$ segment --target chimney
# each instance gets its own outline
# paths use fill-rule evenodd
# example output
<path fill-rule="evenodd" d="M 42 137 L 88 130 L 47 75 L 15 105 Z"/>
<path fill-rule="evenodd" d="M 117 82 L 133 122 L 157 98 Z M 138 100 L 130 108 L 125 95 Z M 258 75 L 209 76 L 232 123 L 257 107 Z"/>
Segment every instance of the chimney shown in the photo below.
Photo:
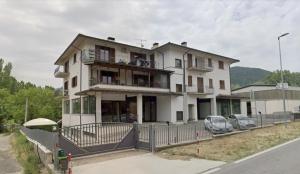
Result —
<path fill-rule="evenodd" d="M 183 41 L 185 42 L 181 42 L 181 46 L 183 46 L 187 47 L 187 42 Z"/>
<path fill-rule="evenodd" d="M 107 40 L 111 41 L 115 41 L 115 38 L 113 37 L 107 37 Z"/>
<path fill-rule="evenodd" d="M 153 42 L 153 45 L 151 49 L 155 49 L 155 48 L 159 47 L 159 43 L 155 42 L 154 44 Z"/>

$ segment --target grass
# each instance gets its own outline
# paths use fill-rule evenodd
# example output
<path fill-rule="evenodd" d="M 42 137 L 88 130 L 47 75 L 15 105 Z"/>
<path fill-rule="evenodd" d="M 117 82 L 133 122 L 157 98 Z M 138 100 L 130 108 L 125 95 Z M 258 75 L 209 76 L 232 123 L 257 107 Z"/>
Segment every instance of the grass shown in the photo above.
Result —
<path fill-rule="evenodd" d="M 33 145 L 27 140 L 25 136 L 24 136 L 19 132 L 17 132 L 13 134 L 11 142 L 12 144 L 12 146 L 17 156 L 17 158 L 19 162 L 23 167 L 24 171 L 25 174 L 38 174 L 41 172 L 42 166 L 42 165 L 37 155 L 35 154 Z"/>
<path fill-rule="evenodd" d="M 204 141 L 189 145 L 175 147 L 163 150 L 159 152 L 160 156 L 170 159 L 188 159 L 192 157 L 212 160 L 216 160 L 228 162 L 234 161 L 253 154 L 264 150 L 271 147 L 293 139 L 300 137 L 300 122 L 293 122 L 288 124 L 287 128 L 282 124 L 270 127 L 259 129 L 252 130 L 248 132 L 212 139 L 214 140 Z"/>

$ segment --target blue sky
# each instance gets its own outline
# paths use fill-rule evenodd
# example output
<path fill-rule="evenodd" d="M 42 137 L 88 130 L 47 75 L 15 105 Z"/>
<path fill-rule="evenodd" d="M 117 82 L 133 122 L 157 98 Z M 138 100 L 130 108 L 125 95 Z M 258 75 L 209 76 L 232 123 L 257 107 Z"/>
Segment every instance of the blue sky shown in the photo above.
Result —
<path fill-rule="evenodd" d="M 300 1 L 294 0 L 264 0 L 253 1 L 223 0 L 158 1 L 147 1 L 87 0 L 83 1 L 69 0 L 60 1 L 56 0 L 47 1 L 31 0 L 0 0 L 0 57 L 13 63 L 14 68 L 13 73 L 19 80 L 30 81 L 38 85 L 51 85 L 57 87 L 62 86 L 61 79 L 54 79 L 53 72 L 55 68 L 54 62 L 76 35 L 80 33 L 102 38 L 113 35 L 117 40 L 139 46 L 139 39 L 146 40 L 145 46 L 150 48 L 154 41 L 162 44 L 169 41 L 177 43 L 187 41 L 189 46 L 199 49 L 239 59 L 241 62 L 233 66 L 245 66 L 262 68 L 273 71 L 279 68 L 279 61 L 277 35 L 287 32 L 291 33 L 282 39 L 283 68 L 293 71 L 300 71 Z"/>

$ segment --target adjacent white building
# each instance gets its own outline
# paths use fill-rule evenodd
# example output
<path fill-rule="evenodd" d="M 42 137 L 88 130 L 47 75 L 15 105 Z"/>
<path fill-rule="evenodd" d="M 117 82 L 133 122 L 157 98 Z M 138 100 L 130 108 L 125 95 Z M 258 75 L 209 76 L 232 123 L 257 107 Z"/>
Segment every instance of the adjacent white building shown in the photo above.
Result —
<path fill-rule="evenodd" d="M 232 113 L 240 113 L 240 100 L 231 96 L 230 79 L 230 65 L 239 61 L 231 58 L 206 52 L 193 48 L 188 47 L 186 41 L 179 44 L 175 44 L 170 42 L 160 46 L 158 43 L 154 43 L 151 49 L 143 48 L 117 42 L 114 38 L 110 37 L 106 40 L 79 34 L 76 37 L 57 60 L 55 63 L 58 66 L 54 73 L 55 77 L 63 79 L 64 96 L 62 104 L 63 112 L 62 118 L 63 126 L 67 126 L 98 122 L 132 122 L 137 121 L 138 123 L 149 122 L 164 122 L 168 121 L 174 123 L 180 122 L 195 121 L 202 119 L 209 115 L 215 114 L 228 115 Z"/>
<path fill-rule="evenodd" d="M 256 115 L 260 113 L 263 114 L 272 114 L 278 112 L 283 112 L 283 94 L 281 88 L 276 87 L 276 85 L 249 85 L 232 91 L 232 94 L 241 97 L 245 97 L 241 102 L 241 113 L 249 115 Z M 299 113 L 300 111 L 300 87 L 294 87 L 291 86 L 285 89 L 285 94 L 286 102 L 285 100 L 286 108 L 286 112 Z"/>

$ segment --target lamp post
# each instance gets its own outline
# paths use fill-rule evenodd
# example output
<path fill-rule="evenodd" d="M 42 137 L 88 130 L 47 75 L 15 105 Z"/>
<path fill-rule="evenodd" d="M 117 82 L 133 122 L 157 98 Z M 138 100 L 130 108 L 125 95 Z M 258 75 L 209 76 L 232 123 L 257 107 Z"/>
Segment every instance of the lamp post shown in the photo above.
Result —
<path fill-rule="evenodd" d="M 281 51 L 280 38 L 285 36 L 289 34 L 290 33 L 285 33 L 279 36 L 278 37 L 279 49 L 280 65 L 281 81 L 282 98 L 283 100 L 283 107 L 284 113 L 286 112 L 285 93 L 284 84 L 283 86 L 284 80 L 283 75 L 282 60 Z"/>

